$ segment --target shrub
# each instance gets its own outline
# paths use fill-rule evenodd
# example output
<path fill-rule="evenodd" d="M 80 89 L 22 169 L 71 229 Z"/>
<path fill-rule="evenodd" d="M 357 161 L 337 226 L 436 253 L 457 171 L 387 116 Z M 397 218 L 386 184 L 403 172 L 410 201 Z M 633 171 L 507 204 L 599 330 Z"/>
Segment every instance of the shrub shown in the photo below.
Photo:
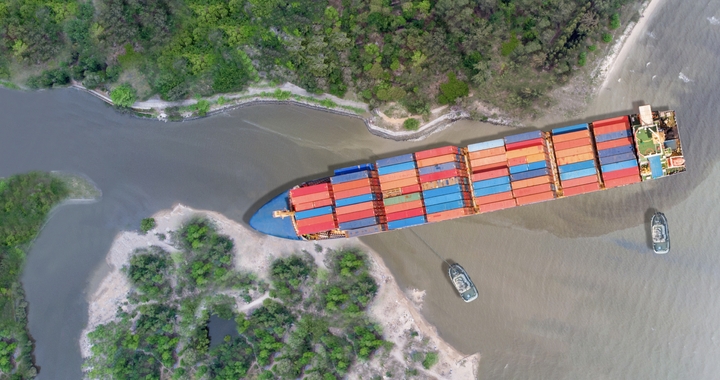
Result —
<path fill-rule="evenodd" d="M 603 42 L 608 43 L 612 41 L 612 35 L 609 33 L 604 33 L 603 32 L 602 37 Z"/>
<path fill-rule="evenodd" d="M 144 218 L 146 219 L 142 219 L 140 226 L 142 233 L 146 233 L 156 227 L 156 222 L 154 218 Z"/>
<path fill-rule="evenodd" d="M 579 54 L 578 61 L 578 66 L 583 66 L 586 64 L 587 54 L 586 52 L 582 52 Z"/>
<path fill-rule="evenodd" d="M 409 118 L 404 121 L 403 126 L 406 130 L 410 130 L 413 131 L 418 129 L 420 124 L 420 120 L 413 118 Z"/>
<path fill-rule="evenodd" d="M 621 24 L 620 22 L 620 18 L 618 13 L 615 13 L 611 16 L 610 21 L 610 29 L 615 29 L 619 28 Z"/>
<path fill-rule="evenodd" d="M 597 47 L 594 43 L 593 45 L 589 45 L 588 48 L 588 50 L 592 52 L 596 50 L 597 48 Z"/>
<path fill-rule="evenodd" d="M 425 357 L 425 358 L 422 363 L 422 364 L 425 369 L 429 369 L 437 363 L 439 359 L 438 354 L 435 352 L 428 352 Z"/>
<path fill-rule="evenodd" d="M 120 107 L 131 107 L 135 102 L 137 97 L 136 90 L 129 84 L 122 84 L 114 88 L 110 93 L 110 97 L 114 104 Z"/>
<path fill-rule="evenodd" d="M 200 100 L 196 103 L 195 107 L 197 111 L 199 116 L 205 116 L 209 110 L 210 108 L 210 102 L 207 100 L 202 99 L 204 100 Z"/>

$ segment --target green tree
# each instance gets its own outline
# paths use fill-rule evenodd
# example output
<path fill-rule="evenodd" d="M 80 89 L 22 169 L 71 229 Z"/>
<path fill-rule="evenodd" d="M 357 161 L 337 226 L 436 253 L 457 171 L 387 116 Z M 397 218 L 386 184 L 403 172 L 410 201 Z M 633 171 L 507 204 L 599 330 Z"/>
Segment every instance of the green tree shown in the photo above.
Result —
<path fill-rule="evenodd" d="M 618 13 L 615 13 L 611 15 L 610 20 L 610 29 L 614 29 L 613 30 L 618 28 L 621 26 L 620 17 Z"/>
<path fill-rule="evenodd" d="M 409 118 L 404 121 L 403 126 L 406 130 L 411 130 L 413 131 L 418 129 L 420 124 L 419 120 L 415 118 Z"/>
<path fill-rule="evenodd" d="M 110 97 L 114 104 L 120 107 L 128 108 L 132 106 L 135 102 L 137 98 L 136 90 L 129 84 L 121 84 L 113 89 L 110 93 Z"/>
<path fill-rule="evenodd" d="M 464 82 L 457 79 L 455 73 L 450 72 L 447 77 L 448 81 L 440 85 L 440 94 L 438 98 L 439 103 L 444 104 L 449 104 L 454 103 L 457 98 L 463 97 L 469 95 L 469 89 L 468 84 Z"/>
<path fill-rule="evenodd" d="M 146 233 L 156 227 L 156 222 L 154 218 L 145 218 L 141 220 L 140 228 L 143 233 Z"/>

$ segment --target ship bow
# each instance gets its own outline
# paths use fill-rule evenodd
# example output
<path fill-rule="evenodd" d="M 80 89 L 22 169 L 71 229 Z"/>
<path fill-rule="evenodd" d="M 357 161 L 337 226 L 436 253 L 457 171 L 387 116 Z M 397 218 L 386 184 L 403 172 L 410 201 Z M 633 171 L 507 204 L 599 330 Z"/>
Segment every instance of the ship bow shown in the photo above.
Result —
<path fill-rule="evenodd" d="M 257 231 L 265 234 L 277 237 L 294 240 L 301 240 L 298 236 L 291 221 L 291 217 L 277 218 L 273 217 L 274 211 L 288 210 L 288 197 L 289 191 L 286 191 L 271 200 L 261 207 L 250 219 L 250 226 Z"/>

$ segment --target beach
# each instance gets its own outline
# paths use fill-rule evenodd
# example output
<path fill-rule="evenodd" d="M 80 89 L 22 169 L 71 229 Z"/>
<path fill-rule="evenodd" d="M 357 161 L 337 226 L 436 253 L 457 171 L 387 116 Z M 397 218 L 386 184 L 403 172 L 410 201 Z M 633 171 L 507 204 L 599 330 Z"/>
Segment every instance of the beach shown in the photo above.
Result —
<path fill-rule="evenodd" d="M 371 267 L 370 272 L 379 285 L 378 293 L 368 310 L 368 315 L 382 326 L 385 339 L 395 344 L 387 357 L 381 358 L 377 355 L 369 362 L 355 364 L 348 373 L 349 378 L 365 378 L 369 375 L 382 374 L 391 369 L 404 371 L 407 359 L 412 351 L 420 347 L 438 352 L 440 361 L 429 370 L 419 369 L 427 378 L 462 379 L 475 378 L 480 360 L 480 354 L 467 355 L 458 351 L 440 338 L 435 328 L 425 320 L 421 313 L 424 290 L 400 288 L 378 253 L 373 251 L 356 239 L 324 241 L 320 243 L 322 250 L 317 248 L 314 242 L 292 241 L 261 235 L 215 212 L 197 210 L 181 205 L 177 205 L 171 209 L 161 211 L 153 215 L 158 225 L 145 236 L 133 230 L 122 232 L 116 236 L 106 257 L 107 272 L 92 291 L 88 293 L 88 324 L 81 334 L 80 347 L 83 359 L 89 357 L 91 348 L 86 335 L 97 326 L 113 321 L 118 308 L 123 306 L 131 287 L 121 268 L 128 264 L 132 253 L 135 249 L 155 245 L 159 246 L 170 252 L 177 251 L 172 246 L 159 239 L 157 233 L 165 234 L 180 227 L 185 221 L 194 216 L 204 216 L 213 221 L 218 228 L 219 233 L 229 235 L 235 243 L 235 269 L 255 272 L 260 278 L 267 279 L 270 265 L 274 259 L 303 251 L 311 254 L 319 268 L 325 268 L 325 252 L 347 246 L 358 247 L 368 254 Z M 260 305 L 267 295 L 258 295 L 249 305 L 238 299 L 238 309 L 247 312 Z M 462 302 L 458 296 L 458 305 Z"/>

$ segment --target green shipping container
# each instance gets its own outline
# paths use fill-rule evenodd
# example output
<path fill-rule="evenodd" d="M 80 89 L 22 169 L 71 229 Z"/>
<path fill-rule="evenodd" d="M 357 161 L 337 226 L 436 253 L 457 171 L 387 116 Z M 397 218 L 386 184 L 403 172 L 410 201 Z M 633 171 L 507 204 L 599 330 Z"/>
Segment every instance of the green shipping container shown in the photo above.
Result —
<path fill-rule="evenodd" d="M 387 206 L 403 203 L 413 201 L 420 200 L 422 199 L 421 194 L 422 193 L 417 192 L 419 193 L 413 193 L 405 195 L 395 197 L 387 198 L 383 200 L 384 205 Z"/>

